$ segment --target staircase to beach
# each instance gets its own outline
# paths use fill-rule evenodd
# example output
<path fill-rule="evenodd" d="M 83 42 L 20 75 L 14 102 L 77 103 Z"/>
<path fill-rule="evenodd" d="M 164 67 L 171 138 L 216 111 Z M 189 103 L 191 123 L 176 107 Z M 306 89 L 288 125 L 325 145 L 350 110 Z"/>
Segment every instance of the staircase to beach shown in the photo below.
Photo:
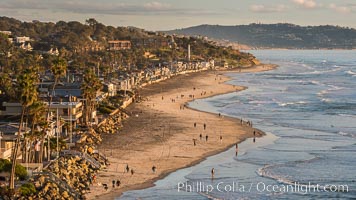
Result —
<path fill-rule="evenodd" d="M 84 159 L 88 162 L 89 162 L 92 167 L 96 169 L 100 169 L 101 165 L 100 162 L 99 162 L 92 157 L 86 153 L 78 152 L 80 151 L 70 150 L 63 150 L 65 151 L 61 151 L 61 155 L 64 156 L 78 156 Z"/>

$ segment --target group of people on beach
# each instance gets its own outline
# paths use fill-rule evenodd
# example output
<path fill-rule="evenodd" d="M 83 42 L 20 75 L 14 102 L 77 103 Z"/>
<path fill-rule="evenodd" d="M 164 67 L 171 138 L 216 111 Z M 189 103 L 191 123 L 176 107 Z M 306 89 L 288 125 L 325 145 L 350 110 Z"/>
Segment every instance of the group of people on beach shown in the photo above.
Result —
<path fill-rule="evenodd" d="M 118 187 L 121 185 L 121 181 L 119 180 L 112 180 L 112 187 L 115 188 L 115 186 Z"/>
<path fill-rule="evenodd" d="M 132 176 L 133 174 L 134 176 L 134 171 L 132 167 L 130 171 L 130 168 L 128 164 L 127 164 L 125 168 L 125 172 L 128 173 L 130 172 Z"/>
<path fill-rule="evenodd" d="M 247 126 L 252 127 L 253 127 L 253 125 L 252 121 L 249 121 L 249 119 L 246 123 Z M 243 125 L 244 123 L 244 121 L 241 117 L 240 122 L 240 124 Z"/>
<path fill-rule="evenodd" d="M 206 123 L 204 123 L 203 126 L 204 130 L 206 130 Z M 197 123 L 195 121 L 194 124 L 194 128 L 196 128 Z"/>
<path fill-rule="evenodd" d="M 193 138 L 193 145 L 196 146 L 197 139 Z M 202 139 L 203 141 L 203 135 L 201 132 L 199 136 L 201 142 Z M 207 142 L 209 137 L 206 133 L 205 140 Z M 204 130 L 206 130 L 206 123 L 204 123 L 203 126 Z M 195 121 L 193 125 L 194 127 L 195 129 L 197 125 L 197 124 Z"/>
<path fill-rule="evenodd" d="M 126 167 L 124 169 L 124 173 L 131 173 L 131 177 L 135 173 L 132 167 L 131 170 L 128 164 L 126 164 Z M 112 180 L 112 188 L 119 187 L 120 187 L 121 183 L 122 182 L 118 179 L 116 180 Z M 106 191 L 109 189 L 108 184 L 104 183 L 103 184 L 99 184 L 103 186 Z M 94 174 L 91 179 L 90 178 L 91 182 L 91 183 L 95 183 L 96 181 L 96 177 Z M 155 173 L 156 173 L 157 168 L 154 164 L 152 167 L 152 172 Z"/>
<path fill-rule="evenodd" d="M 253 125 L 252 121 L 245 121 L 241 118 L 240 120 L 241 126 L 246 125 L 250 127 L 253 127 Z M 238 144 L 239 143 L 236 143 L 235 148 L 235 156 L 238 156 L 239 149 Z M 215 168 L 212 168 L 211 171 L 211 178 L 214 179 L 215 172 Z M 253 133 L 253 141 L 255 144 L 256 140 L 256 130 L 254 130 Z M 196 146 L 198 141 L 195 137 L 191 140 L 193 141 L 193 145 Z M 186 109 L 186 104 L 182 104 L 181 106 L 180 104 L 180 110 L 184 110 L 185 107 Z M 206 123 L 203 123 L 203 129 L 204 131 L 208 128 L 207 127 Z M 156 166 L 152 166 L 152 172 L 155 173 L 156 171 Z M 194 93 L 189 95 L 189 98 L 195 99 Z M 221 134 L 219 137 L 220 144 L 222 144 L 222 140 L 223 138 Z M 201 132 L 199 136 L 201 142 L 203 139 L 203 135 Z M 205 136 L 205 141 L 208 142 L 208 139 L 209 137 L 207 133 Z M 201 94 L 201 96 L 206 95 L 206 91 L 202 91 Z M 171 97 L 171 102 L 174 103 L 176 102 L 176 99 L 172 98 Z M 220 79 L 221 80 L 223 79 L 217 75 L 215 79 L 216 80 Z M 195 129 L 197 126 L 197 122 L 196 123 L 195 121 L 193 125 Z M 221 113 L 218 113 L 219 118 L 223 117 Z M 181 93 L 180 98 L 184 98 L 185 95 L 182 94 Z M 128 165 L 126 171 L 127 172 L 129 172 Z M 131 168 L 131 173 L 133 176 L 133 171 Z M 194 86 L 193 88 L 194 92 L 196 89 Z M 162 95 L 162 100 L 164 100 L 164 98 Z M 179 97 L 177 96 L 176 98 L 178 99 Z M 236 87 L 234 86 L 233 86 L 234 88 Z"/>

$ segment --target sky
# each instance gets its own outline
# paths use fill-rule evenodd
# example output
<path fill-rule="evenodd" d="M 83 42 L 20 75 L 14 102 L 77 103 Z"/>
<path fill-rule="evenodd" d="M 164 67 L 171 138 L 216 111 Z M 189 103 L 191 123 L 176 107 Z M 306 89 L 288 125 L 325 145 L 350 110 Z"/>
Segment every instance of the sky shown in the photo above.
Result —
<path fill-rule="evenodd" d="M 29 21 L 36 20 L 48 22 L 67 21 L 78 21 L 84 23 L 87 18 L 94 18 L 105 25 L 120 26 L 133 26 L 153 31 L 179 29 L 203 24 L 236 25 L 254 23 L 292 23 L 300 25 L 336 25 L 356 28 L 356 0 L 0 0 L 0 16 L 12 17 L 24 21 Z"/>

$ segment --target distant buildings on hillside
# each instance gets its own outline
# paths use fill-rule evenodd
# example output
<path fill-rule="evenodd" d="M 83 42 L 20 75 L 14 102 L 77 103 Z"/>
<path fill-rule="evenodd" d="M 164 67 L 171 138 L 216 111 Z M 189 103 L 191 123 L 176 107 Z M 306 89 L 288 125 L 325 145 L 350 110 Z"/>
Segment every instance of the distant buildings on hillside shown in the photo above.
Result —
<path fill-rule="evenodd" d="M 109 46 L 108 50 L 113 51 L 124 50 L 131 49 L 131 41 L 127 40 L 111 40 L 113 41 L 108 41 Z"/>

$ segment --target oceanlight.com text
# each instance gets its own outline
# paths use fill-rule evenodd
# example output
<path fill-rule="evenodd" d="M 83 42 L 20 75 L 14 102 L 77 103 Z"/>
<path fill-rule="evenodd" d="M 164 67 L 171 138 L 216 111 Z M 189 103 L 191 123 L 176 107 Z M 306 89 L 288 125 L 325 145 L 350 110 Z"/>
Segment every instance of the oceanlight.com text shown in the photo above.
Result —
<path fill-rule="evenodd" d="M 305 194 L 309 193 L 330 192 L 349 192 L 349 185 L 331 184 L 314 184 L 310 183 L 306 184 L 303 184 L 296 182 L 292 184 L 267 184 L 263 182 L 254 183 L 224 182 L 219 182 L 214 184 L 202 182 L 179 182 L 177 185 L 178 192 L 187 192 L 210 193 L 214 192 L 229 193 L 229 192 L 236 193 L 254 192 L 263 193 L 296 193 Z"/>
<path fill-rule="evenodd" d="M 305 194 L 309 193 L 328 192 L 347 192 L 350 190 L 349 189 L 348 185 L 340 185 L 326 184 L 328 185 L 311 184 L 310 182 L 307 184 L 301 184 L 297 182 L 293 184 L 266 184 L 262 182 L 260 182 L 256 184 L 256 190 L 259 192 L 276 193 L 274 192 L 293 193 L 298 193 Z"/>

